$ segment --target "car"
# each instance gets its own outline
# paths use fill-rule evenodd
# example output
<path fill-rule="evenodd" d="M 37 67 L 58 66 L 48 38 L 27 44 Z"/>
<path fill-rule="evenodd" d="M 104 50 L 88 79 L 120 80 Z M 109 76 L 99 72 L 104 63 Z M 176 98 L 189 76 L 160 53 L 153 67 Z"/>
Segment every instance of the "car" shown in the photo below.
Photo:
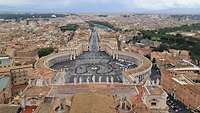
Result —
<path fill-rule="evenodd" d="M 176 112 L 179 112 L 179 110 L 177 109 L 173 110 Z"/>
<path fill-rule="evenodd" d="M 182 108 L 178 108 L 179 111 L 182 111 Z"/>

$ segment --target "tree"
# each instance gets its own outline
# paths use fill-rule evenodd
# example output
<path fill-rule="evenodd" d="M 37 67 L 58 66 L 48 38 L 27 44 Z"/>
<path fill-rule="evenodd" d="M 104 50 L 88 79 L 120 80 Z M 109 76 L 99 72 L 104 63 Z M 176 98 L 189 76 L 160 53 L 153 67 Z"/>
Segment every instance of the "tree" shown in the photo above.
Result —
<path fill-rule="evenodd" d="M 164 44 L 161 44 L 158 48 L 154 48 L 153 51 L 157 51 L 162 52 L 165 50 L 168 50 L 169 49 L 168 45 Z"/>
<path fill-rule="evenodd" d="M 38 50 L 38 54 L 39 58 L 44 57 L 42 56 L 46 56 L 50 54 L 54 51 L 54 48 L 50 47 L 46 48 L 42 48 Z"/>
<path fill-rule="evenodd" d="M 79 25 L 75 24 L 68 24 L 65 26 L 61 26 L 60 29 L 62 32 L 69 31 L 76 31 L 79 27 Z"/>

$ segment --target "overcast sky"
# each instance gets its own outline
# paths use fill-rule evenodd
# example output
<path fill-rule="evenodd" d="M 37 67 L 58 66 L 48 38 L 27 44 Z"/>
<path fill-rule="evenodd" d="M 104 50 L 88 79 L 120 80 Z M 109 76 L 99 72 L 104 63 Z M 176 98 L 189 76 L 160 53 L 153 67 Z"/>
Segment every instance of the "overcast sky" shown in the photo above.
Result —
<path fill-rule="evenodd" d="M 126 12 L 142 10 L 147 10 L 145 11 L 152 10 L 150 11 L 155 10 L 176 9 L 184 9 L 182 8 L 189 9 L 200 9 L 200 0 L 0 0 L 0 12 L 3 11 L 14 11 L 18 10 L 27 11 L 53 11 L 70 12 L 70 11 L 79 12 Z"/>

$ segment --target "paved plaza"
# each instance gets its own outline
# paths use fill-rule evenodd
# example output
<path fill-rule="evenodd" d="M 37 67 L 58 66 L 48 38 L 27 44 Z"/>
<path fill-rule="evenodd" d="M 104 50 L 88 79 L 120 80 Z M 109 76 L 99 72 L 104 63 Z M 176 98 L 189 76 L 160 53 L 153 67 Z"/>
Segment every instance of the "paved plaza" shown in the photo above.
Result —
<path fill-rule="evenodd" d="M 65 83 L 121 83 L 123 82 L 123 78 L 122 73 L 123 69 L 126 68 L 130 67 L 133 68 L 137 66 L 133 63 L 131 63 L 124 61 L 122 62 L 117 60 L 111 59 L 113 58 L 104 52 L 100 51 L 99 50 L 99 44 L 98 34 L 94 31 L 91 36 L 90 42 L 89 51 L 85 52 L 79 56 L 74 60 L 65 61 L 54 65 L 50 68 L 57 70 L 59 70 L 61 69 L 65 71 L 64 75 L 64 79 Z M 58 80 L 60 78 L 55 78 L 55 80 Z"/>

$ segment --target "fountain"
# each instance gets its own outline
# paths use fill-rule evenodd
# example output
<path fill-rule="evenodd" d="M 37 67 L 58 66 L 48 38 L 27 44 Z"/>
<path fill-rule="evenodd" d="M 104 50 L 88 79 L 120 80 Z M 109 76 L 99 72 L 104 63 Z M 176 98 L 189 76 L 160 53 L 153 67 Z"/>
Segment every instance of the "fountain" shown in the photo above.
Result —
<path fill-rule="evenodd" d="M 95 71 L 98 69 L 96 66 L 91 67 L 92 70 Z"/>

